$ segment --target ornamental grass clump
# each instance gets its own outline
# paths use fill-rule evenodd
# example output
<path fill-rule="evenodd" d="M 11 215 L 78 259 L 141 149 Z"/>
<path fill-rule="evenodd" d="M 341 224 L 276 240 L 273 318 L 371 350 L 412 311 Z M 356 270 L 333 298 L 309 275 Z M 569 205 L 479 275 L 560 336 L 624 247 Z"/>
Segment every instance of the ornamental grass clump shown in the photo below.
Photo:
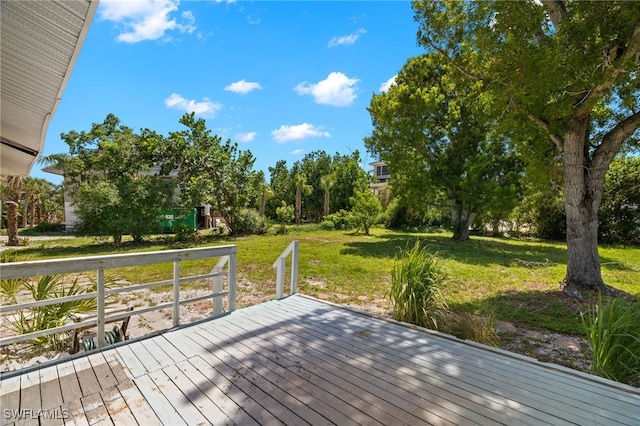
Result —
<path fill-rule="evenodd" d="M 581 315 L 583 324 L 589 340 L 593 354 L 592 358 L 591 373 L 603 377 L 624 383 L 633 384 L 640 382 L 640 311 L 638 303 L 632 303 L 620 298 L 603 301 L 600 296 L 597 303 L 586 315 Z"/>
<path fill-rule="evenodd" d="M 441 289 L 446 276 L 437 258 L 425 248 L 421 248 L 418 241 L 410 251 L 403 250 L 400 254 L 400 258 L 397 258 L 392 271 L 392 279 L 391 286 L 388 296 L 393 307 L 392 317 L 396 320 L 413 324 L 420 326 L 437 328 L 435 317 L 436 310 L 446 308 Z"/>

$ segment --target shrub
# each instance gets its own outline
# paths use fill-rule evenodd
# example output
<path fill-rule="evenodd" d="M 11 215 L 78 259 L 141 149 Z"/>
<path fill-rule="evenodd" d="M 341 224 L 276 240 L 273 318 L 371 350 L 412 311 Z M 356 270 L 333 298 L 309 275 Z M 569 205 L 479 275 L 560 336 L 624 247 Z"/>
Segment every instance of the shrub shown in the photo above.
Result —
<path fill-rule="evenodd" d="M 324 222 L 329 222 L 333 223 L 333 228 L 337 230 L 348 230 L 355 229 L 358 225 L 356 219 L 347 211 L 342 209 L 337 212 L 326 216 Z M 329 226 L 326 224 L 322 226 Z"/>
<path fill-rule="evenodd" d="M 276 215 L 277 219 L 280 224 L 288 224 L 293 223 L 294 219 L 294 206 L 287 205 L 285 201 L 281 201 L 281 206 L 276 209 Z"/>
<path fill-rule="evenodd" d="M 33 231 L 39 233 L 65 232 L 67 226 L 63 223 L 57 223 L 41 222 L 33 228 Z"/>
<path fill-rule="evenodd" d="M 418 212 L 407 206 L 405 202 L 398 198 L 394 198 L 385 210 L 382 217 L 382 221 L 385 227 L 392 229 L 417 228 L 431 227 L 435 228 L 444 227 L 448 227 L 451 223 L 450 212 L 443 210 L 430 207 L 425 208 L 423 212 Z"/>
<path fill-rule="evenodd" d="M 396 259 L 392 273 L 391 287 L 388 296 L 393 306 L 392 311 L 392 317 L 397 320 L 425 327 L 436 326 L 435 311 L 446 306 L 441 292 L 441 288 L 446 276 L 436 257 L 425 248 L 421 248 L 418 240 L 410 251 L 403 251 L 399 254 L 405 259 Z"/>
<path fill-rule="evenodd" d="M 174 237 L 177 242 L 194 242 L 197 238 L 197 231 L 190 226 L 184 223 L 178 223 L 173 226 Z"/>
<path fill-rule="evenodd" d="M 237 213 L 234 219 L 233 226 L 231 231 L 233 235 L 239 236 L 246 235 L 258 235 L 265 234 L 268 228 L 263 216 L 260 216 L 259 212 L 253 209 L 242 208 Z"/>
<path fill-rule="evenodd" d="M 77 313 L 83 313 L 94 311 L 97 303 L 95 298 L 91 298 L 30 308 L 27 315 L 20 311 L 16 320 L 12 322 L 11 327 L 20 334 L 26 334 L 64 325 L 68 320 L 72 320 Z M 25 281 L 23 285 L 31 293 L 33 300 L 40 301 L 71 296 L 75 296 L 96 291 L 95 284 L 84 285 L 75 280 L 69 285 L 64 285 L 64 275 L 48 275 L 40 277 L 36 282 Z M 57 346 L 57 340 L 55 335 L 48 335 L 34 339 L 36 343 L 42 345 L 51 344 L 55 350 Z"/>
<path fill-rule="evenodd" d="M 500 341 L 496 332 L 496 323 L 495 312 L 491 311 L 479 315 L 469 312 L 453 312 L 444 310 L 437 313 L 437 330 L 460 338 L 492 346 L 499 346 Z"/>
<path fill-rule="evenodd" d="M 614 299 L 604 302 L 600 296 L 596 305 L 585 315 L 581 315 L 583 324 L 585 328 L 592 351 L 592 359 L 591 372 L 596 375 L 625 383 L 636 383 L 640 378 L 640 311 L 637 303 L 632 303 L 622 299 Z"/>

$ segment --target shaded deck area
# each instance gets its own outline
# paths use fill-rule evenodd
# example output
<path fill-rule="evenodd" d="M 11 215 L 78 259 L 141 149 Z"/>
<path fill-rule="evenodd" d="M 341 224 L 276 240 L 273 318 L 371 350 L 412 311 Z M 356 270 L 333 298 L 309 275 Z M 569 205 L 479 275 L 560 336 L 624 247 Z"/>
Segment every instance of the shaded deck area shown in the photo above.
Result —
<path fill-rule="evenodd" d="M 0 385 L 2 424 L 107 424 L 126 425 L 233 424 L 342 425 L 495 424 L 514 425 L 567 424 L 590 425 L 640 425 L 640 389 L 616 384 L 567 369 L 415 329 L 301 296 L 292 297 L 239 310 L 229 315 L 53 365 L 2 380 Z"/>

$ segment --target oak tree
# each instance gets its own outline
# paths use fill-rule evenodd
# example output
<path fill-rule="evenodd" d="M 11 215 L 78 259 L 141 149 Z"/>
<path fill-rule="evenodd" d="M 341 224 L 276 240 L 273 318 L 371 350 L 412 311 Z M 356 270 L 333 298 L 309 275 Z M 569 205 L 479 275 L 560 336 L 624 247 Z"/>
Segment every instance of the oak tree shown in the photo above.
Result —
<path fill-rule="evenodd" d="M 638 70 L 640 66 L 640 2 L 626 1 L 589 2 L 564 0 L 474 2 L 425 0 L 412 3 L 418 25 L 418 43 L 431 52 L 439 52 L 456 71 L 477 83 L 500 116 L 525 132 L 533 126 L 545 133 L 547 144 L 552 144 L 563 164 L 563 183 L 567 230 L 567 246 L 568 258 L 564 290 L 578 297 L 581 289 L 610 290 L 603 282 L 598 251 L 598 209 L 601 202 L 606 172 L 619 150 L 635 136 L 640 126 L 640 91 Z"/>

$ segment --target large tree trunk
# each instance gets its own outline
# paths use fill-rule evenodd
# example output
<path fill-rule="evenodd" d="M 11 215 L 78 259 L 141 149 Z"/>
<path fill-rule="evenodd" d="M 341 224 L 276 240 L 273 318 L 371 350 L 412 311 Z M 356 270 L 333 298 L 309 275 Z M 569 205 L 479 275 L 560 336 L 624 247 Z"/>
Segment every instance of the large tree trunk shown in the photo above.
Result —
<path fill-rule="evenodd" d="M 19 210 L 18 205 L 15 201 L 9 200 L 6 204 L 7 228 L 8 241 L 7 245 L 12 246 L 19 246 L 20 242 L 18 236 L 18 222 Z"/>
<path fill-rule="evenodd" d="M 21 244 L 18 237 L 18 227 L 19 205 L 20 198 L 22 187 L 22 178 L 19 176 L 12 176 L 7 181 L 3 194 L 7 208 L 6 212 L 7 218 L 7 224 L 8 246 L 17 246 Z"/>
<path fill-rule="evenodd" d="M 452 215 L 452 226 L 454 234 L 452 239 L 460 241 L 464 241 L 469 240 L 470 228 L 477 215 L 477 213 L 470 212 L 467 208 L 461 205 L 457 202 L 452 201 L 451 213 Z"/>
<path fill-rule="evenodd" d="M 329 215 L 330 205 L 330 194 L 329 189 L 325 189 L 324 194 L 324 201 L 323 212 L 323 216 L 325 216 Z"/>
<path fill-rule="evenodd" d="M 28 214 L 31 210 L 31 201 L 33 193 L 33 191 L 31 190 L 27 190 L 25 195 L 25 199 L 23 208 L 22 223 L 22 228 L 26 228 L 28 224 Z M 31 216 L 31 220 L 33 223 L 33 216 Z"/>
<path fill-rule="evenodd" d="M 266 194 L 264 190 L 263 191 L 261 195 L 259 210 L 259 215 L 264 218 L 266 206 Z"/>
<path fill-rule="evenodd" d="M 297 185 L 296 191 L 296 195 L 295 214 L 295 223 L 296 225 L 300 225 L 301 221 L 301 199 L 302 195 L 301 192 L 301 188 Z"/>
<path fill-rule="evenodd" d="M 564 193 L 567 231 L 567 272 L 564 282 L 564 291 L 573 296 L 580 297 L 580 291 L 585 289 L 601 291 L 607 290 L 601 275 L 601 269 L 598 251 L 598 213 L 604 186 L 604 178 L 608 165 L 601 170 L 592 164 L 585 149 L 591 117 L 588 113 L 584 113 L 580 116 L 575 117 L 569 121 L 564 138 Z"/>

